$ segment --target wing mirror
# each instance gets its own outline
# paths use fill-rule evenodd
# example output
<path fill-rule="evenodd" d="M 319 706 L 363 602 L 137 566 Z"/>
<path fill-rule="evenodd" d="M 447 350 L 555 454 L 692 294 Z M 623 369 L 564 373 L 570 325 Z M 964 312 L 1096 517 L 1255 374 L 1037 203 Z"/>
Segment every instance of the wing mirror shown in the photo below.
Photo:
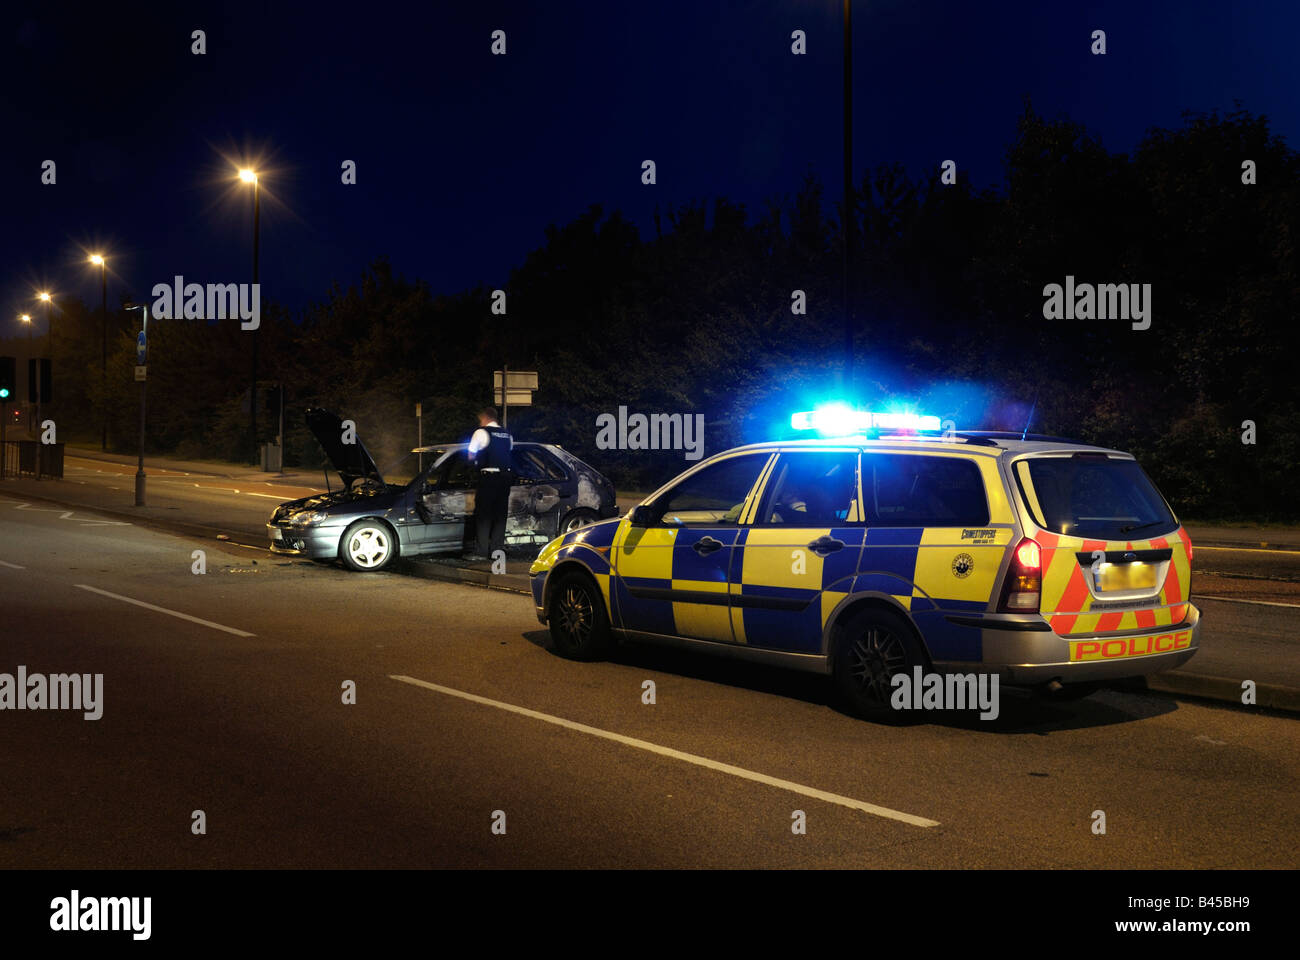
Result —
<path fill-rule="evenodd" d="M 655 512 L 652 507 L 645 505 L 638 505 L 632 509 L 629 515 L 629 522 L 632 527 L 651 527 L 656 521 Z"/>

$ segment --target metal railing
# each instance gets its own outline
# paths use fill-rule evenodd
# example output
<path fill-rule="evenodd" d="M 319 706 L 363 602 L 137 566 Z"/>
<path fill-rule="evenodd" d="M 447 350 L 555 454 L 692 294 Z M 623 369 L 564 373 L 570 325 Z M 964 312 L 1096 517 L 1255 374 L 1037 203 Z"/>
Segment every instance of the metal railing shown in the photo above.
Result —
<path fill-rule="evenodd" d="M 0 478 L 63 479 L 64 443 L 45 444 L 35 440 L 6 440 L 0 446 Z"/>

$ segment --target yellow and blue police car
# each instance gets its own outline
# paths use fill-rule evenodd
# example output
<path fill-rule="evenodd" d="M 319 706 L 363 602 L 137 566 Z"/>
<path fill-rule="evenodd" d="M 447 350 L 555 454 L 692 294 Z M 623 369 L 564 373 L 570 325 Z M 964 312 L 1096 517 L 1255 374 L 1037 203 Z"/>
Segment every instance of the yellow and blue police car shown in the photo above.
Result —
<path fill-rule="evenodd" d="M 600 657 L 612 639 L 660 642 L 831 675 L 850 708 L 868 716 L 887 712 L 893 675 L 905 670 L 996 674 L 1003 685 L 1034 688 L 1065 698 L 1088 694 L 1099 682 L 1176 668 L 1194 655 L 1199 643 L 1199 610 L 1189 602 L 1193 545 L 1169 506 L 1131 454 L 1044 436 L 987 432 L 938 434 L 938 418 L 852 411 L 853 435 L 753 444 L 710 456 L 659 489 L 626 514 L 564 535 L 548 543 L 529 570 L 536 611 L 561 655 L 581 660 Z M 792 425 L 835 435 L 842 412 L 829 423 L 816 411 L 793 416 Z"/>

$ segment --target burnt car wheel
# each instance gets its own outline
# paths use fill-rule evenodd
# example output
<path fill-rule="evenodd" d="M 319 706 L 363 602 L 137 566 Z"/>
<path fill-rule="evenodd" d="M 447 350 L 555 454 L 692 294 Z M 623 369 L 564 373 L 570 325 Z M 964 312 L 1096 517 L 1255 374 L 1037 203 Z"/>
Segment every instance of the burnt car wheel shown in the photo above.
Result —
<path fill-rule="evenodd" d="M 597 522 L 599 518 L 596 512 L 583 508 L 570 511 L 562 520 L 559 529 L 559 535 L 566 534 Z"/>
<path fill-rule="evenodd" d="M 833 675 L 836 689 L 852 712 L 869 719 L 902 721 L 906 719 L 891 707 L 890 700 L 893 693 L 891 678 L 900 673 L 910 673 L 915 666 L 924 665 L 921 650 L 908 624 L 898 614 L 878 609 L 870 609 L 854 616 L 842 627 L 834 658 Z"/>
<path fill-rule="evenodd" d="M 609 621 L 600 591 L 590 578 L 576 572 L 562 574 L 552 588 L 548 611 L 548 622 L 552 639 L 557 653 L 569 659 L 588 661 L 597 659 L 607 652 L 610 635 Z"/>
<path fill-rule="evenodd" d="M 348 568 L 355 571 L 377 572 L 388 566 L 397 554 L 396 538 L 386 524 L 375 520 L 360 520 L 348 527 L 340 541 L 339 556 Z"/>

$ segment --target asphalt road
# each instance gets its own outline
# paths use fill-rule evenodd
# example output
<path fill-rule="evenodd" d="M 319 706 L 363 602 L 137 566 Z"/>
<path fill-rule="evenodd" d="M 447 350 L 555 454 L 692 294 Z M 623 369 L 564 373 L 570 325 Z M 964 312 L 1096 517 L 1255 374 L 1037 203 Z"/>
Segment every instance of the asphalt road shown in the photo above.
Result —
<path fill-rule="evenodd" d="M 114 519 L 128 519 L 158 528 L 213 540 L 217 535 L 245 545 L 266 547 L 265 523 L 276 504 L 325 489 L 305 483 L 309 476 L 300 474 L 286 480 L 252 470 L 225 476 L 148 467 L 147 507 L 134 508 L 134 463 L 117 463 L 85 457 L 68 456 L 63 481 L 8 480 L 0 484 L 0 493 L 42 507 L 41 498 L 50 497 L 73 507 L 108 510 Z M 1196 547 L 1192 595 L 1205 614 L 1201 653 L 1181 669 L 1185 673 L 1300 688 L 1300 550 Z M 526 564 L 512 561 L 511 568 L 525 569 Z M 7 509 L 0 497 L 0 513 Z"/>
<path fill-rule="evenodd" d="M 0 866 L 43 867 L 1104 867 L 1295 867 L 1300 821 L 1300 725 L 1291 719 L 1113 690 L 1076 704 L 1046 705 L 1005 696 L 997 721 L 935 717 L 907 726 L 883 726 L 849 718 L 828 705 L 824 679 L 665 651 L 630 647 L 605 664 L 573 664 L 550 653 L 527 597 L 388 574 L 363 575 L 160 532 L 86 512 L 33 504 L 0 512 L 0 585 L 4 643 L 0 671 L 103 673 L 103 717 L 93 721 L 69 711 L 0 711 L 5 790 L 0 805 Z M 194 549 L 206 550 L 206 575 L 192 574 Z M 206 835 L 190 832 L 195 809 L 206 814 Z M 356 682 L 356 705 L 341 703 L 344 681 Z M 806 813 L 807 835 L 790 830 L 795 810 Z M 506 834 L 492 833 L 494 811 L 504 811 Z M 646 680 L 657 685 L 654 705 L 641 702 Z M 1106 834 L 1091 832 L 1097 810 L 1105 812 Z"/>

